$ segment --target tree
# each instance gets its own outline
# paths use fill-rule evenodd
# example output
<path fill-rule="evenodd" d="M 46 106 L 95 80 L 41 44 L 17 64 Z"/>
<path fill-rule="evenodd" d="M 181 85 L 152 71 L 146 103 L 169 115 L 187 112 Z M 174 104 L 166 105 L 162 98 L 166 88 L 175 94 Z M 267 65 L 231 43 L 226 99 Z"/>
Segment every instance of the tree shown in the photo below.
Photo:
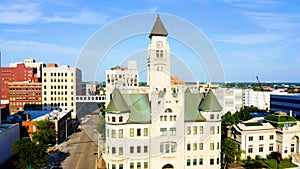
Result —
<path fill-rule="evenodd" d="M 12 154 L 16 157 L 14 163 L 17 169 L 18 168 L 26 168 L 30 166 L 32 168 L 40 168 L 46 166 L 47 166 L 48 162 L 47 163 L 48 157 L 48 155 L 46 151 L 47 150 L 46 146 L 45 146 L 31 142 L 29 139 L 20 138 L 22 139 L 17 140 L 13 145 Z"/>
<path fill-rule="evenodd" d="M 38 143 L 42 145 L 53 144 L 55 144 L 56 135 L 55 132 L 54 125 L 51 121 L 47 120 L 41 120 L 36 122 L 37 126 L 37 132 L 33 133 L 33 137 L 32 138 L 33 142 Z"/>
<path fill-rule="evenodd" d="M 226 138 L 223 144 L 222 145 L 222 153 L 224 157 L 224 161 L 225 167 L 226 169 L 227 164 L 230 163 L 231 163 L 237 160 L 238 161 L 240 159 L 242 152 L 239 148 L 239 146 L 237 142 L 230 138 Z"/>

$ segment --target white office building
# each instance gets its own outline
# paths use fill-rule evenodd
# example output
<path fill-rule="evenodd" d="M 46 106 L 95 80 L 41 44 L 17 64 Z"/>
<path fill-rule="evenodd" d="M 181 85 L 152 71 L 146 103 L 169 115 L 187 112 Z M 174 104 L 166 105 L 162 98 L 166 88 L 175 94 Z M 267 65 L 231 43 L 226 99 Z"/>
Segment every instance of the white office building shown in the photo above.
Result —
<path fill-rule="evenodd" d="M 74 96 L 83 94 L 82 87 L 82 79 L 81 70 L 76 68 L 72 68 L 68 66 L 61 66 L 59 67 L 55 64 L 50 64 L 45 68 L 43 69 L 42 86 L 42 97 L 43 110 L 54 110 L 60 108 L 63 110 L 72 110 L 72 118 L 76 118 L 76 103 L 74 100 Z"/>
<path fill-rule="evenodd" d="M 211 90 L 204 94 L 197 89 L 190 89 L 186 86 L 179 86 L 177 91 L 172 90 L 170 79 L 170 48 L 167 41 L 167 31 L 158 16 L 150 35 L 150 44 L 148 50 L 148 80 L 149 90 L 144 90 L 114 89 L 106 111 L 106 143 L 103 157 L 106 163 L 106 167 L 112 169 L 183 169 L 187 168 L 194 169 L 216 169 L 220 168 L 221 136 L 221 113 L 222 108 L 217 99 Z"/>
<path fill-rule="evenodd" d="M 215 94 L 223 108 L 222 112 L 222 116 L 223 115 L 229 111 L 233 114 L 234 113 L 237 111 L 241 110 L 240 109 L 243 105 L 243 89 L 231 88 L 218 88 L 213 90 Z"/>

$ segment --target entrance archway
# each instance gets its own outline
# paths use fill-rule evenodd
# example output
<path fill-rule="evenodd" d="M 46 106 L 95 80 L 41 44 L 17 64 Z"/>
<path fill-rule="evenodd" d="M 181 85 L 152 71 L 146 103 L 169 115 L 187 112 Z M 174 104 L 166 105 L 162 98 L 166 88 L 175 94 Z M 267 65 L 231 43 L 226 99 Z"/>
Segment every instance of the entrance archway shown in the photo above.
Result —
<path fill-rule="evenodd" d="M 162 169 L 174 169 L 173 165 L 169 164 L 167 164 L 163 166 Z"/>
<path fill-rule="evenodd" d="M 299 137 L 298 136 L 294 136 L 292 139 L 290 145 L 291 143 L 290 147 L 291 149 L 290 148 L 291 154 L 298 154 L 299 152 Z"/>

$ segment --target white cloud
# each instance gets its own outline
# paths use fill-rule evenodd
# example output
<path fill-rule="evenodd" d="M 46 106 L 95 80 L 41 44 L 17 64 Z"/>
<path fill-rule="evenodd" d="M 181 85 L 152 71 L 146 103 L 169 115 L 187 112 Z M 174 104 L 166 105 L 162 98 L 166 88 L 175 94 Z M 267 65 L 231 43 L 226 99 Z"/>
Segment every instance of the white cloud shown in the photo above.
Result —
<path fill-rule="evenodd" d="M 39 54 L 44 53 L 42 54 L 49 53 L 53 54 L 64 55 L 77 56 L 80 50 L 81 49 L 74 48 L 72 47 L 60 46 L 52 44 L 44 43 L 33 41 L 29 41 L 21 40 L 19 41 L 15 40 L 11 40 L 7 41 L 1 40 L 0 43 L 0 48 L 4 49 L 8 51 L 29 52 L 37 53 Z"/>
<path fill-rule="evenodd" d="M 276 6 L 280 4 L 280 2 L 276 0 L 244 0 L 224 0 L 226 3 L 230 5 L 238 8 L 247 9 L 260 9 L 271 8 Z"/>
<path fill-rule="evenodd" d="M 148 10 L 151 12 L 158 12 L 156 11 L 160 8 L 157 6 L 153 7 Z"/>
<path fill-rule="evenodd" d="M 12 5 L 0 5 L 0 23 L 5 24 L 26 24 L 35 22 L 39 19 L 42 14 L 42 13 L 37 10 L 37 6 L 34 4 L 16 4 Z"/>
<path fill-rule="evenodd" d="M 21 33 L 34 33 L 39 31 L 36 29 L 21 29 L 17 28 L 15 29 L 4 29 L 2 30 L 6 32 Z"/>
<path fill-rule="evenodd" d="M 259 44 L 275 42 L 285 38 L 286 35 L 282 34 L 266 33 L 260 33 L 262 34 L 257 34 L 239 35 L 230 35 L 219 37 L 216 41 L 228 43 L 241 44 Z"/>

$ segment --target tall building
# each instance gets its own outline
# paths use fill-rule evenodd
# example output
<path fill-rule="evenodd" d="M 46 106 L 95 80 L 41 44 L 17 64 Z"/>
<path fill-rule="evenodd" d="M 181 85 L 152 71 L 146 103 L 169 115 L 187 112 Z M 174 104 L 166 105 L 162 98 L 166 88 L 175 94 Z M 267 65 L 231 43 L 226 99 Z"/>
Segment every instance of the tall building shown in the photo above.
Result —
<path fill-rule="evenodd" d="M 278 111 L 282 111 L 287 113 L 292 116 L 297 117 L 299 117 L 300 115 L 300 95 L 298 94 L 288 94 L 284 93 L 286 94 L 271 94 L 270 99 L 270 112 L 273 113 Z"/>
<path fill-rule="evenodd" d="M 9 87 L 9 109 L 11 115 L 20 111 L 29 110 L 42 110 L 42 83 L 38 83 L 27 81 L 23 82 L 12 82 L 8 83 Z"/>
<path fill-rule="evenodd" d="M 68 66 L 61 66 L 59 67 L 55 64 L 48 64 L 46 68 L 43 69 L 42 86 L 42 91 L 43 97 L 42 102 L 43 106 L 43 110 L 54 110 L 60 108 L 63 110 L 72 110 L 72 118 L 76 118 L 76 104 L 74 100 L 74 96 L 83 94 L 82 87 L 82 79 L 81 70 L 76 68 L 72 68 Z"/>
<path fill-rule="evenodd" d="M 26 59 L 22 62 L 18 62 L 10 63 L 10 67 L 17 67 L 18 64 L 20 64 L 24 63 L 25 65 L 25 67 L 36 68 L 37 72 L 36 71 L 37 78 L 41 78 L 42 76 L 42 70 L 44 66 L 45 68 L 45 64 L 42 62 L 36 62 L 35 59 L 28 59 L 30 58 Z"/>
<path fill-rule="evenodd" d="M 218 88 L 213 90 L 215 94 L 223 108 L 222 113 L 223 114 L 227 113 L 229 110 L 232 114 L 235 113 L 237 111 L 241 110 L 240 109 L 243 105 L 243 89 L 231 88 Z"/>
<path fill-rule="evenodd" d="M 158 16 L 150 35 L 150 44 L 148 50 L 148 83 L 150 90 L 142 90 L 114 89 L 106 110 L 106 145 L 103 155 L 107 168 L 142 169 L 171 169 L 178 168 L 182 169 L 189 168 L 193 169 L 206 168 L 216 169 L 220 168 L 221 136 L 221 113 L 222 108 L 216 97 L 211 90 L 204 94 L 197 89 L 191 89 L 186 86 L 178 86 L 178 90 L 172 90 L 170 79 L 170 48 L 167 41 L 167 31 Z"/>
<path fill-rule="evenodd" d="M 22 64 L 17 64 L 17 66 L 15 67 L 1 67 L 1 84 L 1 100 L 9 100 L 9 88 L 8 83 L 11 82 L 20 82 L 27 81 L 38 82 L 38 80 L 36 76 L 36 72 L 37 72 L 36 68 L 26 67 L 24 63 L 20 63 Z"/>

